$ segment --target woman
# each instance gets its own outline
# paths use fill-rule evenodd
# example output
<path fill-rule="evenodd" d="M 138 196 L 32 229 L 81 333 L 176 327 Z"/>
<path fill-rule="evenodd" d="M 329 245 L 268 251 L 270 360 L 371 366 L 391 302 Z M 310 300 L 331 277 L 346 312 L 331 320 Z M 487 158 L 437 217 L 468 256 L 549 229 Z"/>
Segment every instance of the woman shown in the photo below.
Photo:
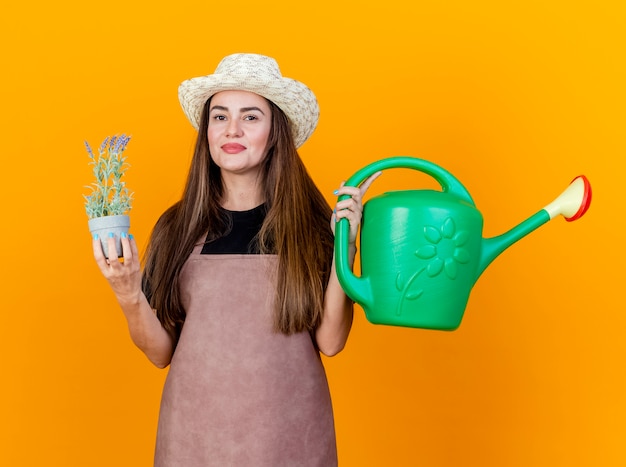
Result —
<path fill-rule="evenodd" d="M 186 80 L 178 90 L 184 112 L 198 131 L 196 147 L 182 199 L 163 214 L 153 230 L 142 275 L 135 239 L 122 237 L 123 261 L 106 261 L 97 238 L 93 243 L 95 259 L 111 286 L 126 317 L 133 341 L 157 367 L 170 366 L 161 404 L 155 459 L 156 466 L 297 466 L 331 466 L 337 464 L 333 416 L 328 387 L 319 352 L 331 357 L 343 349 L 351 327 L 353 310 L 336 277 L 333 261 L 334 222 L 346 217 L 350 224 L 350 254 L 353 262 L 356 251 L 354 244 L 361 218 L 363 194 L 376 175 L 357 188 L 341 186 L 334 194 L 351 196 L 331 209 L 309 176 L 297 152 L 316 127 L 319 113 L 316 97 L 304 84 L 281 76 L 277 63 L 267 56 L 240 54 L 224 57 L 213 75 Z"/>

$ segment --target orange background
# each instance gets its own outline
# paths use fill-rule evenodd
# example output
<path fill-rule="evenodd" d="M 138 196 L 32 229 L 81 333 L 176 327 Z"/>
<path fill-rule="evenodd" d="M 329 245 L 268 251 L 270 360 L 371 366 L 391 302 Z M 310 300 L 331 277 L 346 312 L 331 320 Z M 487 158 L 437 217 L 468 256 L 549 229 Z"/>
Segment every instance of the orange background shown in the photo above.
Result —
<path fill-rule="evenodd" d="M 161 390 L 166 372 L 153 368 L 129 340 L 124 319 L 94 263 L 81 194 L 92 180 L 83 139 L 97 146 L 107 134 L 130 133 L 128 183 L 135 193 L 132 229 L 142 248 L 158 215 L 179 197 L 193 146 L 194 132 L 179 108 L 176 91 L 182 79 L 212 72 L 224 54 L 253 51 L 276 57 L 284 74 L 304 81 L 317 93 L 322 112 L 318 130 L 300 153 L 329 202 L 338 183 L 369 162 L 392 155 L 414 155 L 441 164 L 464 182 L 485 217 L 486 237 L 508 229 L 550 202 L 581 172 L 592 181 L 594 199 L 588 215 L 572 224 L 556 219 L 504 252 L 476 283 L 461 328 L 451 333 L 370 325 L 359 308 L 346 351 L 325 361 L 335 408 L 340 460 L 343 466 L 626 466 L 626 413 L 624 267 L 623 171 L 625 167 L 625 3 L 621 1 L 498 1 L 260 2 L 110 2 L 10 2 L 0 18 L 3 70 L 0 75 L 2 150 L 1 309 L 0 464 L 10 466 L 150 466 Z M 431 181 L 413 171 L 387 171 L 371 191 L 429 186 Z"/>

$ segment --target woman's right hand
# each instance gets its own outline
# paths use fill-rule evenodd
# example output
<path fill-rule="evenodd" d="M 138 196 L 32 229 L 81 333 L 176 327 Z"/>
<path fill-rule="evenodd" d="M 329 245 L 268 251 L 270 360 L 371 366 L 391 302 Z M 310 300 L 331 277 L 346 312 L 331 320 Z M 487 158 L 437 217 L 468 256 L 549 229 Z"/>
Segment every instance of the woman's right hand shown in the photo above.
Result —
<path fill-rule="evenodd" d="M 142 292 L 141 283 L 141 268 L 138 250 L 136 242 L 133 237 L 122 234 L 121 241 L 123 253 L 123 258 L 106 258 L 102 248 L 100 239 L 96 238 L 93 239 L 93 254 L 100 271 L 109 283 L 114 293 L 121 305 L 136 303 L 141 299 Z M 111 234 L 106 240 L 108 243 L 108 252 L 116 252 L 115 239 Z"/>

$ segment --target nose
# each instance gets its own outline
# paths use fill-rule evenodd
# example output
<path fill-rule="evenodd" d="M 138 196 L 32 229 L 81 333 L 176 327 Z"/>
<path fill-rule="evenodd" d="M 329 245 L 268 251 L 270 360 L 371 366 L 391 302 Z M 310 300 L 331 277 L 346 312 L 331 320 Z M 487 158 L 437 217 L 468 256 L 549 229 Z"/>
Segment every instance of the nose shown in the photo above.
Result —
<path fill-rule="evenodd" d="M 226 130 L 226 135 L 230 137 L 236 137 L 241 136 L 241 129 L 240 122 L 236 119 L 231 119 L 228 124 L 228 126 Z"/>

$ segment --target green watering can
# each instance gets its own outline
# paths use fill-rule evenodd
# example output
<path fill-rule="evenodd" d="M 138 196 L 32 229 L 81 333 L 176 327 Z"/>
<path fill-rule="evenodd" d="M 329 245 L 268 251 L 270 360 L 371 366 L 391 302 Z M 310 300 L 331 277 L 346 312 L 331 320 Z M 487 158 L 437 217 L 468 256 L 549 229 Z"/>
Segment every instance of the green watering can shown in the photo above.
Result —
<path fill-rule="evenodd" d="M 376 172 L 391 168 L 415 169 L 433 177 L 441 186 L 442 191 L 430 190 L 391 191 L 370 199 L 364 205 L 360 235 L 361 277 L 354 276 L 348 261 L 349 220 L 341 219 L 336 226 L 335 241 L 336 271 L 340 282 L 346 294 L 363 308 L 370 323 L 430 329 L 453 330 L 460 325 L 473 285 L 491 262 L 509 246 L 558 215 L 563 215 L 568 222 L 578 219 L 587 211 L 591 201 L 591 187 L 585 176 L 576 177 L 565 191 L 553 202 L 517 226 L 502 235 L 486 239 L 482 238 L 483 218 L 465 187 L 448 171 L 426 160 L 410 157 L 391 157 L 373 163 L 359 170 L 345 184 L 356 187 Z M 348 198 L 343 194 L 338 200 Z"/>

